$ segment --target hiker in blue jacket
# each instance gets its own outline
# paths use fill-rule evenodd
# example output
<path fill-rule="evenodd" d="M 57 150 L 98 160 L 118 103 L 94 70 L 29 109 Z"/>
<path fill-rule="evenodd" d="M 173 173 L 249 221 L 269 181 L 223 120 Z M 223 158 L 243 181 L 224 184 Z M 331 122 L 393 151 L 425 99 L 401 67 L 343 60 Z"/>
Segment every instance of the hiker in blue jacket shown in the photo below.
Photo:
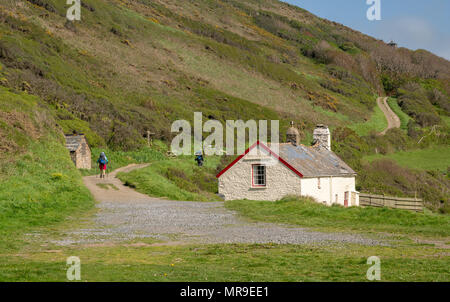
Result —
<path fill-rule="evenodd" d="M 98 165 L 99 163 L 99 168 L 101 172 L 100 174 L 100 178 L 105 178 L 106 171 L 108 162 L 108 160 L 104 152 L 101 152 L 101 153 L 97 161 Z"/>
<path fill-rule="evenodd" d="M 197 152 L 196 154 L 195 161 L 197 161 L 198 166 L 203 166 L 203 162 L 204 160 L 203 156 L 201 152 Z"/>

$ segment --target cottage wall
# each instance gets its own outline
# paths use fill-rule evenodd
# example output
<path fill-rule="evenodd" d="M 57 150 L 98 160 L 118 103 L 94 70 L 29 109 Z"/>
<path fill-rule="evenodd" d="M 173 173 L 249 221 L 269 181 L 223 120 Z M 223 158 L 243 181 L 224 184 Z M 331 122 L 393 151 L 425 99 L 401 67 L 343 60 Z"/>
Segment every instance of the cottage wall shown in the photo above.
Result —
<path fill-rule="evenodd" d="M 252 164 L 263 164 L 271 158 L 267 156 L 255 157 L 248 154 L 220 177 L 218 189 L 220 194 L 224 196 L 225 200 L 237 200 L 242 199 L 272 201 L 278 200 L 288 195 L 301 195 L 301 186 L 300 177 L 281 163 L 266 166 L 266 182 L 267 186 L 263 188 L 256 188 L 252 187 Z"/>
<path fill-rule="evenodd" d="M 355 190 L 355 176 L 309 177 L 300 177 L 285 165 L 277 161 L 269 161 L 273 158 L 265 151 L 258 146 L 230 168 L 219 177 L 218 186 L 219 194 L 223 195 L 226 200 L 238 200 L 242 199 L 274 201 L 278 200 L 288 195 L 309 196 L 315 198 L 318 202 L 330 205 L 337 203 L 338 204 L 344 206 L 345 193 L 348 192 L 348 206 L 359 206 L 359 196 Z M 266 186 L 260 188 L 252 186 L 252 165 L 256 164 L 266 164 Z M 269 165 L 274 162 L 278 164 Z"/>
<path fill-rule="evenodd" d="M 319 202 L 324 203 L 328 205 L 336 204 L 344 205 L 345 192 L 349 192 L 349 201 L 348 205 L 351 206 L 351 192 L 355 192 L 355 176 L 339 177 L 334 176 L 334 177 L 306 178 L 301 178 L 302 194 L 304 196 L 310 196 L 316 198 Z M 358 206 L 360 201 L 356 200 L 354 205 Z M 320 180 L 320 188 L 319 185 L 319 178 Z"/>
<path fill-rule="evenodd" d="M 89 147 L 87 144 L 86 140 L 83 139 L 83 141 L 75 152 L 71 152 L 71 157 L 75 165 L 78 169 L 91 169 L 91 152 Z"/>
<path fill-rule="evenodd" d="M 81 169 L 91 169 L 91 152 L 86 140 L 84 139 L 83 138 L 83 142 L 80 147 L 78 163 L 77 166 Z"/>

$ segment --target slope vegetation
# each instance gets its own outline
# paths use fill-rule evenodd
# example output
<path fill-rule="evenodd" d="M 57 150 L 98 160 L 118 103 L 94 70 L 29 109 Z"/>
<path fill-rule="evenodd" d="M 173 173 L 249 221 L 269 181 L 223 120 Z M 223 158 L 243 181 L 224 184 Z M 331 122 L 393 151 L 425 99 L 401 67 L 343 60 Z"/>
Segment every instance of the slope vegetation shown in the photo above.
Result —
<path fill-rule="evenodd" d="M 362 157 L 378 153 L 387 154 L 448 143 L 449 125 L 450 62 L 422 50 L 395 49 L 382 42 L 334 22 L 319 18 L 300 8 L 273 0 L 187 0 L 82 0 L 81 21 L 71 22 L 66 19 L 67 4 L 58 0 L 21 0 L 0 3 L 0 86 L 36 96 L 39 106 L 44 108 L 63 132 L 77 131 L 85 133 L 91 146 L 119 151 L 137 150 L 146 143 L 143 136 L 149 130 L 155 134 L 153 138 L 169 143 L 174 134 L 169 131 L 173 121 L 181 119 L 192 121 L 194 111 L 203 112 L 203 120 L 280 120 L 283 134 L 292 119 L 301 128 L 305 144 L 310 142 L 314 124 L 326 122 L 333 130 L 334 150 L 360 172 L 371 174 L 371 169 L 362 169 Z M 376 104 L 376 98 L 384 93 L 397 97 L 399 107 L 410 118 L 403 130 L 393 129 L 380 139 L 372 136 L 384 126 L 385 120 Z M 444 198 L 442 188 L 436 186 L 432 203 Z M 14 138 L 9 140 L 8 149 L 21 144 Z M 409 195 L 401 186 L 394 189 Z M 0 122 L 7 118 L 0 115 Z"/>

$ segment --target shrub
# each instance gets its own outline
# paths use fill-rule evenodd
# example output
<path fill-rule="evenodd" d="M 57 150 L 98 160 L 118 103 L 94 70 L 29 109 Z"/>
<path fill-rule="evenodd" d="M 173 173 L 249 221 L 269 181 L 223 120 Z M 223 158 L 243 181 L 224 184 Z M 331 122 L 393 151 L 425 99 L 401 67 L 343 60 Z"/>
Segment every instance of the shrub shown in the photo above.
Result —
<path fill-rule="evenodd" d="M 433 106 L 430 102 L 427 97 L 426 92 L 418 83 L 412 82 L 408 82 L 401 87 L 398 91 L 399 99 L 398 97 L 398 102 L 401 107 L 403 111 L 415 119 L 417 123 L 423 127 L 431 126 L 440 123 L 440 118 L 438 114 Z"/>
<path fill-rule="evenodd" d="M 443 175 L 432 172 L 418 171 L 399 166 L 395 161 L 387 159 L 381 159 L 368 163 L 363 163 L 362 167 L 357 177 L 358 186 L 365 192 L 398 196 L 414 197 L 416 193 L 418 197 L 423 199 L 426 207 L 435 211 L 441 208 L 448 208 L 449 198 L 445 192 L 450 184 L 449 179 Z M 444 206 L 441 205 L 441 201 L 443 201 Z"/>

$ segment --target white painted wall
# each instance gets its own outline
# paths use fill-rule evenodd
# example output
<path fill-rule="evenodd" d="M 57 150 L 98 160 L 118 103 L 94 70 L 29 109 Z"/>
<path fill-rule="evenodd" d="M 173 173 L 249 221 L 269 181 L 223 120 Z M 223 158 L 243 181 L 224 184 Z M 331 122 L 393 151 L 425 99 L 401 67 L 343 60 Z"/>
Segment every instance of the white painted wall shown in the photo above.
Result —
<path fill-rule="evenodd" d="M 320 177 L 320 189 L 318 183 L 318 178 L 302 178 L 301 180 L 302 196 L 309 196 L 313 197 L 322 203 L 329 205 L 336 203 L 336 194 L 337 196 L 337 204 L 344 205 L 345 192 L 349 192 L 349 206 L 351 206 L 350 192 L 355 192 L 355 176 L 349 176 L 347 177 Z M 355 205 L 359 206 L 359 200 L 357 200 Z"/>

